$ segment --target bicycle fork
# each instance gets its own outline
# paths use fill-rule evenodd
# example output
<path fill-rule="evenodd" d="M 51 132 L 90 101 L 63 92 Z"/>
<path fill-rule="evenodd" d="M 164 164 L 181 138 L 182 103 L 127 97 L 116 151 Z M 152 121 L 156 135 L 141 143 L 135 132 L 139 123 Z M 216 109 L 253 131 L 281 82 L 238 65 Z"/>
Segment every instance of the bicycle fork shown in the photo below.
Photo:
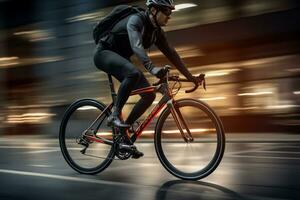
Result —
<path fill-rule="evenodd" d="M 173 99 L 172 99 L 167 102 L 167 106 L 170 108 L 171 112 L 171 113 L 178 128 L 181 134 L 181 135 L 185 142 L 190 143 L 188 142 L 193 142 L 194 140 L 185 120 L 184 119 L 180 111 L 178 106 L 175 103 Z"/>

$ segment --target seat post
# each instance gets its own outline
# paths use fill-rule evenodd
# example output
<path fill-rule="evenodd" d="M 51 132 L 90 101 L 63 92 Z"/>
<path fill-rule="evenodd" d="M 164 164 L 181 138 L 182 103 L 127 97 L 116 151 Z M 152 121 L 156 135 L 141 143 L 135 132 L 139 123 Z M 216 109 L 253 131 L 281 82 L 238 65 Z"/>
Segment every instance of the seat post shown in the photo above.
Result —
<path fill-rule="evenodd" d="M 114 84 L 112 78 L 113 77 L 109 74 L 108 73 L 109 84 L 111 92 L 112 100 L 113 102 L 113 104 L 114 106 L 116 101 L 117 95 L 115 91 Z"/>

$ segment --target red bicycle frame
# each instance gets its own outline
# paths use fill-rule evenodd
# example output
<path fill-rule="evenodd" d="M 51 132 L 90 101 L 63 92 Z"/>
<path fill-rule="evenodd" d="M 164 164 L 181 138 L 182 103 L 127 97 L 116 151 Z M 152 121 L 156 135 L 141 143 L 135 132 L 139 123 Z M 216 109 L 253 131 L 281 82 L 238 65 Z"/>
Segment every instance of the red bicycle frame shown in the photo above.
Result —
<path fill-rule="evenodd" d="M 136 139 L 140 137 L 142 133 L 153 120 L 156 116 L 164 107 L 167 103 L 171 108 L 171 113 L 178 128 L 183 138 L 186 142 L 193 141 L 193 139 L 189 129 L 185 121 L 175 103 L 174 104 L 172 91 L 168 88 L 168 82 L 161 84 L 157 86 L 151 86 L 135 90 L 131 92 L 130 96 L 151 92 L 157 93 L 158 92 L 162 92 L 163 96 L 156 106 L 153 109 L 146 119 L 139 126 L 131 137 L 131 138 L 134 143 Z M 116 94 L 114 89 L 114 85 L 112 79 L 109 74 L 109 84 L 111 89 L 111 93 L 113 101 L 110 105 L 108 105 L 92 124 L 84 133 L 86 137 L 93 141 L 107 144 L 112 145 L 113 142 L 110 140 L 96 136 L 96 134 L 86 134 L 94 125 L 107 111 L 107 110 L 111 109 L 116 99 Z M 102 123 L 102 121 L 96 129 L 97 130 Z M 185 134 L 183 126 L 187 132 Z"/>

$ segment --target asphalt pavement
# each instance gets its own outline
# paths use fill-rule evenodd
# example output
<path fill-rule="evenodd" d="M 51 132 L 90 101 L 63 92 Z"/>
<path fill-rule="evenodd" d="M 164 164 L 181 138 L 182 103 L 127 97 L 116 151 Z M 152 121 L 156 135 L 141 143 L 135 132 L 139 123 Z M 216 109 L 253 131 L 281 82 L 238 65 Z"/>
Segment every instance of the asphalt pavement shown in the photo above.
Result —
<path fill-rule="evenodd" d="M 81 175 L 68 166 L 60 151 L 58 139 L 41 136 L 3 136 L 0 140 L 0 178 L 1 182 L 0 195 L 0 200 L 23 199 L 27 200 L 38 199 L 48 200 L 69 199 L 75 200 L 84 199 L 115 199 L 146 200 L 150 199 L 161 200 L 170 199 L 174 200 L 185 199 L 240 199 L 267 200 L 300 199 L 300 135 L 294 134 L 263 133 L 257 134 L 227 134 L 226 150 L 222 161 L 218 168 L 209 176 L 198 181 L 183 181 L 169 174 L 160 163 L 156 155 L 152 139 L 137 142 L 137 147 L 146 154 L 138 160 L 131 159 L 124 161 L 116 160 L 104 171 L 96 175 Z"/>

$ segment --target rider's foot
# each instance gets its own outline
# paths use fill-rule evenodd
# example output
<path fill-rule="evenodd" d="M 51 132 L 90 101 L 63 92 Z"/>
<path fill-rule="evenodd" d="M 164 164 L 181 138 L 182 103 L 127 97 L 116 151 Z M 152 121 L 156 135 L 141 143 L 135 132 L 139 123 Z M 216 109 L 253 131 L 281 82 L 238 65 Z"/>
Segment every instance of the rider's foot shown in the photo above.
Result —
<path fill-rule="evenodd" d="M 145 155 L 144 154 L 144 153 L 140 151 L 137 149 L 135 149 L 132 154 L 132 158 L 135 159 L 137 159 Z"/>
<path fill-rule="evenodd" d="M 144 155 L 143 152 L 139 151 L 128 136 L 126 134 L 124 137 L 124 141 L 122 141 L 119 145 L 120 149 L 123 149 L 131 153 L 133 159 L 137 159 L 143 156 Z"/>
<path fill-rule="evenodd" d="M 107 120 L 107 124 L 108 126 L 112 126 L 122 128 L 129 128 L 130 126 L 129 124 L 125 124 L 120 118 L 118 115 L 111 114 L 108 118 Z"/>
<path fill-rule="evenodd" d="M 119 146 L 120 150 L 124 150 L 131 153 L 132 154 L 132 158 L 135 159 L 137 159 L 143 156 L 144 155 L 143 152 L 139 151 L 136 147 L 136 146 L 132 144 L 128 144 L 127 142 L 123 142 L 119 144 Z"/>

